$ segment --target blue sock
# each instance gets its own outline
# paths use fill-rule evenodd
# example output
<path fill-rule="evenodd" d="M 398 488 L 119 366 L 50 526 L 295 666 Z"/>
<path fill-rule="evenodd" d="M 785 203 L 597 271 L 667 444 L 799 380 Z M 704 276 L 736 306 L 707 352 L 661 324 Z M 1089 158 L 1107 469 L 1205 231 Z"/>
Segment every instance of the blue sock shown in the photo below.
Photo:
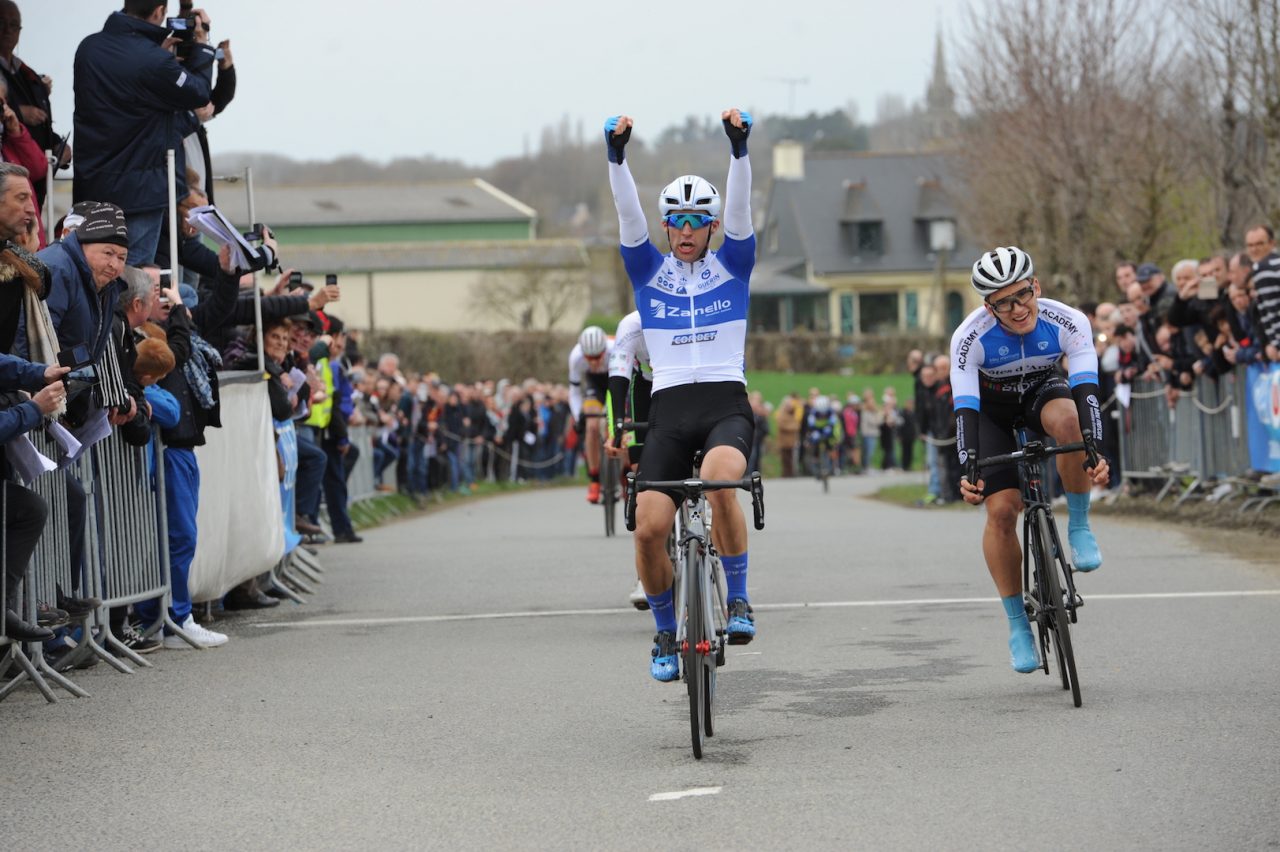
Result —
<path fill-rule="evenodd" d="M 1088 514 L 1090 506 L 1090 493 L 1086 492 L 1078 494 L 1067 492 L 1066 496 L 1069 512 L 1068 531 L 1089 528 Z"/>
<path fill-rule="evenodd" d="M 721 555 L 720 558 L 726 580 L 726 597 L 729 602 L 736 600 L 748 601 L 747 586 L 748 554 L 745 552 L 736 556 Z"/>
<path fill-rule="evenodd" d="M 672 588 L 668 588 L 658 595 L 650 595 L 645 593 L 655 620 L 656 628 L 659 632 L 666 631 L 676 633 L 676 626 Z"/>
<path fill-rule="evenodd" d="M 1020 621 L 1029 626 L 1026 613 L 1023 596 L 1019 594 L 1000 598 L 1011 624 L 1010 623 L 1011 630 L 1014 626 L 1014 623 Z"/>

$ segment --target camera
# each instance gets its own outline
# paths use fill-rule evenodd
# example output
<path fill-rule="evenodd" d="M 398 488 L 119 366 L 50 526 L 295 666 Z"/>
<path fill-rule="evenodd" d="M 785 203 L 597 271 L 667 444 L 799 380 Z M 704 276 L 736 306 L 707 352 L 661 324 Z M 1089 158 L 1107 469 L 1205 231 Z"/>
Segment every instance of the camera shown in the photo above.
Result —
<path fill-rule="evenodd" d="M 194 16 L 170 17 L 166 18 L 165 26 L 170 31 L 172 36 L 179 39 L 176 49 L 176 55 L 181 58 L 189 56 L 194 45 L 199 23 L 198 17 Z"/>
<path fill-rule="evenodd" d="M 57 357 L 59 366 L 67 367 L 73 370 L 84 367 L 90 363 L 90 354 L 87 344 L 79 344 L 60 351 Z"/>
<path fill-rule="evenodd" d="M 242 233 L 245 240 L 251 242 L 261 242 L 264 238 L 265 226 L 261 223 L 254 223 L 251 231 Z"/>
<path fill-rule="evenodd" d="M 1207 301 L 1217 300 L 1219 297 L 1219 284 L 1215 276 L 1204 276 L 1199 279 L 1197 290 L 1197 298 Z"/>
<path fill-rule="evenodd" d="M 326 286 L 336 286 L 338 283 L 338 276 L 335 274 L 329 273 L 331 274 L 326 274 L 325 283 Z"/>
<path fill-rule="evenodd" d="M 67 392 L 68 399 L 74 397 L 84 390 L 94 387 L 98 382 L 95 366 L 87 365 L 71 371 L 64 376 L 62 380 Z"/>
<path fill-rule="evenodd" d="M 262 223 L 254 223 L 252 230 L 241 233 L 247 242 L 253 243 L 251 256 L 246 258 L 250 264 L 247 272 L 253 272 L 261 270 L 274 270 L 279 268 L 279 261 L 274 249 L 269 245 L 263 242 L 266 229 Z"/>

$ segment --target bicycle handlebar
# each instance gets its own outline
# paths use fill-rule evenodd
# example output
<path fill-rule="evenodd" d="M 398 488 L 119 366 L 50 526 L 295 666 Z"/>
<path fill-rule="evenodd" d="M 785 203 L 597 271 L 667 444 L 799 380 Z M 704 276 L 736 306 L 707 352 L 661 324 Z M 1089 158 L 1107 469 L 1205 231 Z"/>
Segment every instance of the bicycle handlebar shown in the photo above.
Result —
<path fill-rule="evenodd" d="M 615 448 L 621 448 L 622 433 L 628 431 L 637 431 L 641 429 L 647 429 L 649 423 L 642 421 L 641 422 L 620 420 L 616 423 L 613 442 Z"/>
<path fill-rule="evenodd" d="M 706 491 L 734 489 L 741 489 L 750 492 L 752 497 L 754 527 L 758 530 L 764 529 L 764 508 L 762 478 L 760 473 L 756 471 L 740 480 L 707 480 L 696 478 L 663 481 L 637 480 L 634 472 L 627 473 L 628 487 L 628 496 L 625 514 L 625 521 L 628 531 L 635 531 L 635 511 L 638 492 L 648 490 L 675 490 L 686 499 L 694 499 Z"/>
<path fill-rule="evenodd" d="M 1058 455 L 1083 451 L 1087 449 L 1085 442 L 1074 442 L 1058 446 L 1050 447 L 1039 441 L 1028 442 L 1021 450 L 1010 453 L 979 459 L 977 465 L 980 470 L 998 465 L 1022 461 L 1034 462 Z"/>

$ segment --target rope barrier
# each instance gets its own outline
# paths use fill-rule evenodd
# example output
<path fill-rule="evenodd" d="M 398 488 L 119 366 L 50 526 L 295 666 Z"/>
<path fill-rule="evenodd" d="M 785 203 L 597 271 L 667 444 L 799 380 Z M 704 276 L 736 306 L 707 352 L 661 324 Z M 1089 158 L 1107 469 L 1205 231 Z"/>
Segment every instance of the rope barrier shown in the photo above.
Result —
<path fill-rule="evenodd" d="M 1197 409 L 1202 413 L 1208 415 L 1217 415 L 1227 410 L 1234 403 L 1234 399 L 1228 398 L 1215 408 L 1211 408 L 1205 405 L 1193 396 L 1191 401 Z"/>

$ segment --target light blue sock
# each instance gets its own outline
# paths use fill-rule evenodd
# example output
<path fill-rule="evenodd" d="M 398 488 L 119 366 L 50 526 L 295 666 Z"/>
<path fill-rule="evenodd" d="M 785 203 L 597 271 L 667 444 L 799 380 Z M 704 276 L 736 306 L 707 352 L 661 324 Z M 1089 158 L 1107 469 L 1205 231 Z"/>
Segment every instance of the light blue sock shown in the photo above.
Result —
<path fill-rule="evenodd" d="M 675 633 L 676 627 L 672 589 L 668 588 L 658 595 L 650 595 L 645 593 L 655 620 L 656 628 L 659 632 L 665 631 Z"/>
<path fill-rule="evenodd" d="M 1078 494 L 1067 492 L 1066 496 L 1069 512 L 1068 532 L 1089 528 L 1088 514 L 1090 506 L 1090 493 L 1086 492 Z"/>
<path fill-rule="evenodd" d="M 745 552 L 736 556 L 721 555 L 720 558 L 726 580 L 726 595 L 728 603 L 736 600 L 748 601 L 747 588 L 748 554 Z"/>
<path fill-rule="evenodd" d="M 1000 599 L 1013 628 L 1015 622 L 1020 621 L 1029 626 L 1027 619 L 1023 596 L 1019 594 L 1000 598 Z"/>

